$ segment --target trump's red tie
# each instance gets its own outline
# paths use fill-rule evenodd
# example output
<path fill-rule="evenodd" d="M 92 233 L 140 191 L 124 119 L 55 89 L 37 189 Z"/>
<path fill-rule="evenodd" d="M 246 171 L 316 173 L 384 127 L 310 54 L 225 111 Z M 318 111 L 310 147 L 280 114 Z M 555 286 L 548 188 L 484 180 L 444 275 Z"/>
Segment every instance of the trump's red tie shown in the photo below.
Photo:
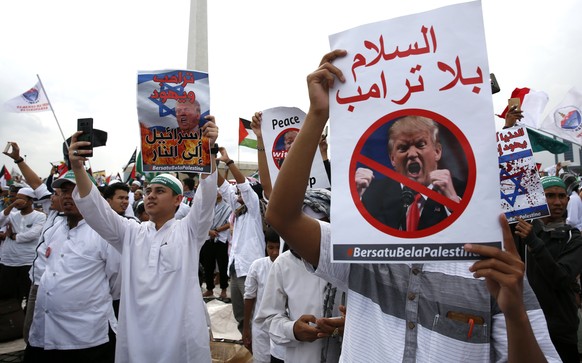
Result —
<path fill-rule="evenodd" d="M 417 193 L 414 198 L 413 202 L 409 207 L 407 216 L 406 221 L 406 230 L 409 231 L 416 231 L 418 226 L 420 216 L 418 203 L 421 197 L 421 193 Z"/>

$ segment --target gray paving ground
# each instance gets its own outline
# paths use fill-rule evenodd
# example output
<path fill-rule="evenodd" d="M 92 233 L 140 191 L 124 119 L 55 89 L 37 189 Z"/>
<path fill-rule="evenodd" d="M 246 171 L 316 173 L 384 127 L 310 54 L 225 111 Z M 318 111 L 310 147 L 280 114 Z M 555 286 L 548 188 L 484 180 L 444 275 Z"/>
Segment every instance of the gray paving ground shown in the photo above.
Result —
<path fill-rule="evenodd" d="M 236 322 L 233 322 L 232 311 L 230 304 L 226 304 L 218 300 L 207 301 L 210 314 L 210 318 L 213 331 L 215 338 L 222 338 L 230 340 L 240 340 L 240 334 L 236 328 Z M 22 353 L 26 346 L 23 339 L 16 339 L 16 340 L 0 343 L 0 363 L 17 363 L 22 362 Z M 214 294 L 217 298 L 220 295 L 221 289 L 217 286 L 214 290 Z M 230 290 L 227 288 L 227 295 L 230 299 Z"/>

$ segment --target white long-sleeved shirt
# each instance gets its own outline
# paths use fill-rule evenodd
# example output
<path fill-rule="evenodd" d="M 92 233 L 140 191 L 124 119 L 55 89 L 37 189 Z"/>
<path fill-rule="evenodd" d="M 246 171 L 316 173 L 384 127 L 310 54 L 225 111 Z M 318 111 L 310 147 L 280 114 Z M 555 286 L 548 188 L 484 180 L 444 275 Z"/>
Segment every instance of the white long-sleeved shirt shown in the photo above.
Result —
<path fill-rule="evenodd" d="M 0 256 L 0 263 L 6 266 L 23 266 L 32 265 L 35 255 L 35 249 L 46 219 L 46 215 L 44 213 L 34 210 L 30 213 L 23 216 L 19 210 L 13 209 L 7 217 L 4 213 L 0 213 L 0 226 L 4 226 L 11 222 L 13 232 L 17 234 L 14 240 L 8 236 L 2 244 Z"/>
<path fill-rule="evenodd" d="M 234 260 L 237 278 L 246 276 L 253 261 L 257 259 L 265 256 L 265 243 L 258 197 L 246 179 L 244 183 L 236 184 L 241 193 L 241 196 L 247 207 L 247 213 L 234 218 L 234 225 L 229 256 L 229 270 Z M 236 188 L 225 181 L 219 189 L 224 201 L 229 204 L 234 212 L 237 208 L 237 201 Z"/>
<path fill-rule="evenodd" d="M 29 336 L 30 346 L 61 350 L 80 349 L 98 346 L 108 341 L 108 331 L 110 322 L 114 330 L 116 324 L 111 302 L 110 285 L 119 270 L 120 256 L 118 252 L 101 238 L 83 219 L 77 226 L 71 229 L 63 218 L 45 232 L 44 242 L 38 252 L 44 257 L 34 262 L 40 270 L 44 272 L 40 278 L 33 320 Z"/>
<path fill-rule="evenodd" d="M 77 190 L 72 194 L 76 203 L 88 224 L 121 253 L 122 288 L 116 349 L 116 362 L 159 363 L 210 362 L 209 336 L 198 278 L 199 252 L 208 235 L 213 216 L 213 209 L 216 198 L 216 172 L 201 181 L 189 214 L 182 220 L 170 219 L 157 231 L 153 222 L 136 223 L 116 214 L 100 195 L 95 186 L 85 198 L 80 198 Z"/>
<path fill-rule="evenodd" d="M 286 350 L 285 357 L 285 363 L 319 362 L 323 346 L 327 339 L 319 339 L 313 342 L 303 342 L 296 340 L 293 331 L 294 323 L 303 315 L 313 315 L 317 318 L 323 317 L 324 292 L 327 282 L 311 273 L 306 269 L 303 261 L 293 255 L 290 251 L 286 251 L 275 260 L 269 274 L 260 307 L 255 319 L 258 324 L 264 324 L 264 329 L 268 329 L 271 338 L 275 343 L 285 346 Z M 329 344 L 327 352 L 327 362 L 335 362 L 339 361 L 340 344 L 336 338 L 329 338 Z M 337 289 L 332 316 L 340 316 L 338 306 L 341 299 L 341 292 Z"/>
<path fill-rule="evenodd" d="M 270 355 L 285 361 L 285 347 L 274 343 L 269 336 L 268 330 L 263 330 L 263 325 L 256 322 L 255 318 L 260 307 L 268 275 L 273 263 L 269 256 L 255 260 L 251 265 L 245 283 L 244 299 L 255 299 L 255 306 L 252 319 L 252 339 L 253 355 L 254 359 L 263 362 L 270 362 Z"/>
<path fill-rule="evenodd" d="M 567 206 L 567 224 L 581 231 L 582 231 L 582 200 L 575 190 L 570 196 Z"/>

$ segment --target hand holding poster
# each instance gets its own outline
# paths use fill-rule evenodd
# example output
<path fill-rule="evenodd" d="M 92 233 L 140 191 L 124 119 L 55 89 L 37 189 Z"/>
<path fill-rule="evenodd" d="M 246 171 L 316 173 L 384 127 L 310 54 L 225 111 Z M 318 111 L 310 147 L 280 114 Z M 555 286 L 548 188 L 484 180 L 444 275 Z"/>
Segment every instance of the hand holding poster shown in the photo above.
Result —
<path fill-rule="evenodd" d="M 201 128 L 206 121 L 205 117 L 209 112 L 209 92 L 208 75 L 202 72 L 182 70 L 175 71 L 139 72 L 138 77 L 137 97 L 138 103 L 138 119 L 140 128 L 143 168 L 143 172 L 177 171 L 209 173 L 211 169 L 209 143 L 208 139 L 202 136 Z"/>
<path fill-rule="evenodd" d="M 346 81 L 330 91 L 330 126 L 333 130 L 334 160 L 333 177 L 335 190 L 350 190 L 352 193 L 334 193 L 331 219 L 332 223 L 333 259 L 337 261 L 358 261 L 383 262 L 472 260 L 480 258 L 463 250 L 463 243 L 479 243 L 501 246 L 501 233 L 498 222 L 499 208 L 499 183 L 496 170 L 495 133 L 481 7 L 478 1 L 362 26 L 330 36 L 331 49 L 347 49 L 348 55 L 333 63 L 343 71 Z"/>
<path fill-rule="evenodd" d="M 501 188 L 501 205 L 509 223 L 517 223 L 517 216 L 526 219 L 532 219 L 544 217 L 550 214 L 531 147 L 525 126 L 503 129 L 497 133 L 500 178 Z"/>
<path fill-rule="evenodd" d="M 265 148 L 271 183 L 274 186 L 280 169 L 283 164 L 286 155 L 293 143 L 302 125 L 306 115 L 303 111 L 298 108 L 292 107 L 276 107 L 262 111 L 262 116 L 261 131 Z M 320 152 L 316 152 L 312 166 L 308 184 L 308 188 L 326 188 L 330 187 L 329 181 Z"/>

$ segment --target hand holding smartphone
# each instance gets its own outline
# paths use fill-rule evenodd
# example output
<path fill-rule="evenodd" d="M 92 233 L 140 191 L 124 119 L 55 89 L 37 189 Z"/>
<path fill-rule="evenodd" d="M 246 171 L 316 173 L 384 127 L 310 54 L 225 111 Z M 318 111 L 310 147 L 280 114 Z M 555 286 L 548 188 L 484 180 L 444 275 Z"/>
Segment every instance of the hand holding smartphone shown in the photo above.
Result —
<path fill-rule="evenodd" d="M 518 98 L 510 98 L 508 101 L 509 111 L 518 110 L 516 111 L 521 111 L 520 108 L 520 99 Z"/>
<path fill-rule="evenodd" d="M 92 151 L 88 154 L 83 154 L 84 157 L 93 157 L 93 118 L 83 118 L 77 120 L 77 130 L 84 132 L 78 136 L 77 141 L 87 141 L 91 142 L 91 145 L 79 147 L 80 150 L 88 150 Z"/>

